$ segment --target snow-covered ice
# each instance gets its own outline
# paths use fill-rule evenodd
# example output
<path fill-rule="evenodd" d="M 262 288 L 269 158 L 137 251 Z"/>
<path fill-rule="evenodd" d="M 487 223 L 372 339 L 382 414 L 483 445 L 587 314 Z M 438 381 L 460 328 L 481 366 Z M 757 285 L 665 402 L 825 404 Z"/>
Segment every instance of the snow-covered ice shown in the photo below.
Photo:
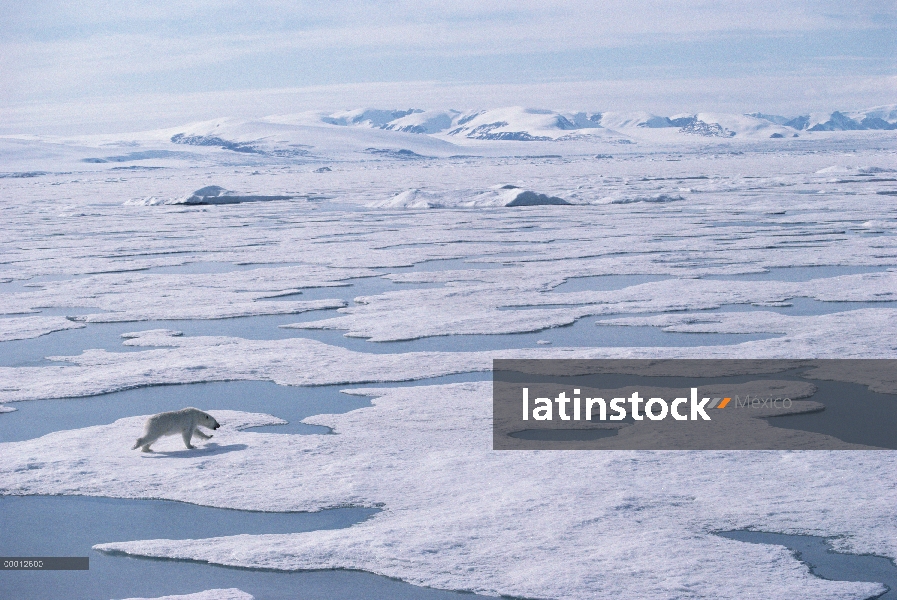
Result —
<path fill-rule="evenodd" d="M 56 331 L 75 328 L 81 328 L 86 325 L 79 323 L 65 317 L 55 316 L 31 316 L 29 317 L 7 318 L 0 319 L 0 342 L 32 338 L 47 334 Z"/>

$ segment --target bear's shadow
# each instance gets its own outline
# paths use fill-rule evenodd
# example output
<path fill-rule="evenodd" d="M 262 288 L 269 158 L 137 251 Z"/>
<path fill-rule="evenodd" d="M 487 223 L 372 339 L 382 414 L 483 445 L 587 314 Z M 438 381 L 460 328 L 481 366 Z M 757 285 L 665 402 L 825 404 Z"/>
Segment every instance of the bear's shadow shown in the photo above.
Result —
<path fill-rule="evenodd" d="M 241 451 L 247 449 L 249 445 L 243 444 L 233 444 L 221 446 L 215 443 L 210 443 L 203 446 L 190 449 L 185 449 L 173 451 L 154 451 L 150 453 L 141 454 L 147 458 L 161 458 L 165 457 L 172 458 L 188 458 L 200 456 L 204 457 L 217 455 L 235 451 Z"/>

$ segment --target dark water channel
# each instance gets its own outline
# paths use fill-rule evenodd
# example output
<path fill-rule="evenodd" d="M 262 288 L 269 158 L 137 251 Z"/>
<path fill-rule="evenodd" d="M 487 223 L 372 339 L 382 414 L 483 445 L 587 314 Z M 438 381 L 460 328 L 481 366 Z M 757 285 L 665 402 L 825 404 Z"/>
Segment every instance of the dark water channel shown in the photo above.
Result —
<path fill-rule="evenodd" d="M 138 558 L 100 552 L 92 549 L 95 544 L 145 539 L 197 539 L 244 534 L 292 533 L 348 527 L 377 515 L 378 508 L 342 508 L 310 513 L 271 513 L 213 508 L 171 501 L 72 496 L 0 496 L 0 555 L 10 557 L 89 556 L 89 571 L 3 571 L 0 575 L 0 598 L 13 600 L 108 600 L 116 598 L 145 597 L 192 593 L 214 588 L 238 588 L 260 600 L 385 598 L 437 600 L 472 597 L 472 595 L 424 588 L 360 571 L 332 570 L 290 572 L 220 567 L 200 562 Z"/>
<path fill-rule="evenodd" d="M 873 555 L 858 555 L 835 552 L 828 541 L 822 537 L 806 535 L 794 535 L 753 531 L 736 530 L 716 532 L 716 535 L 748 543 L 771 544 L 784 546 L 793 552 L 796 558 L 807 565 L 813 574 L 824 579 L 846 581 L 878 582 L 885 585 L 890 589 L 883 595 L 877 597 L 881 600 L 897 600 L 897 565 L 891 560 L 885 557 Z"/>

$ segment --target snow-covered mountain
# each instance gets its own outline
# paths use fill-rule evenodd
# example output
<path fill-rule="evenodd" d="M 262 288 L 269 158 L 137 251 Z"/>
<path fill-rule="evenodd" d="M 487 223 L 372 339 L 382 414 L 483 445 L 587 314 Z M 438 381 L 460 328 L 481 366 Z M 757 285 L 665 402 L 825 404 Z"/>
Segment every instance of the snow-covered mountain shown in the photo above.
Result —
<path fill-rule="evenodd" d="M 428 134 L 440 133 L 452 127 L 457 120 L 461 113 L 453 110 L 443 111 L 431 111 L 415 110 L 404 116 L 394 120 L 382 126 L 383 129 L 409 133 Z"/>
<path fill-rule="evenodd" d="M 412 111 L 363 110 L 343 113 L 338 117 L 316 113 L 269 117 L 254 120 L 220 119 L 192 124 L 150 133 L 162 141 L 184 146 L 212 147 L 249 155 L 275 156 L 285 158 L 309 158 L 318 154 L 367 153 L 375 155 L 385 152 L 404 152 L 398 158 L 409 158 L 427 156 L 443 156 L 457 153 L 457 148 L 447 141 L 426 135 L 417 135 L 399 130 L 389 131 L 391 123 L 401 118 L 394 115 L 407 115 Z"/>
<path fill-rule="evenodd" d="M 792 118 L 756 113 L 750 115 L 775 123 L 787 126 L 799 131 L 804 130 L 813 132 L 820 131 L 890 130 L 897 130 L 897 104 L 857 111 L 845 112 L 837 111 L 830 113 L 812 113 Z"/>
<path fill-rule="evenodd" d="M 491 140 L 538 141 L 551 141 L 561 139 L 570 139 L 573 135 L 582 136 L 602 127 L 598 122 L 600 115 L 592 115 L 584 113 L 566 114 L 548 110 L 530 109 L 519 107 L 504 108 L 467 113 L 459 117 L 447 133 L 453 136 L 462 136 L 472 139 Z"/>
<path fill-rule="evenodd" d="M 253 119 L 222 118 L 149 131 L 64 138 L 56 136 L 3 136 L 0 140 L 0 154 L 5 153 L 9 173 L 26 175 L 46 170 L 35 166 L 34 156 L 19 149 L 22 144 L 35 142 L 43 149 L 39 152 L 66 157 L 66 169 L 133 169 L 166 168 L 188 161 L 205 161 L 218 164 L 264 164 L 274 159 L 288 163 L 314 163 L 325 173 L 330 161 L 423 161 L 444 158 L 525 156 L 531 154 L 543 157 L 573 154 L 604 158 L 624 151 L 621 146 L 684 145 L 691 147 L 746 141 L 776 144 L 775 139 L 808 138 L 863 134 L 891 137 L 897 128 L 897 104 L 866 109 L 789 117 L 764 113 L 740 114 L 700 112 L 665 116 L 646 112 L 580 112 L 511 107 L 482 110 L 361 109 L 339 112 L 315 111 Z M 421 202 L 445 203 L 441 200 L 425 199 Z"/>
<path fill-rule="evenodd" d="M 733 137 L 770 138 L 793 137 L 800 132 L 897 129 L 897 104 L 858 111 L 811 114 L 794 117 L 757 113 L 745 114 L 697 113 L 666 116 L 643 112 L 568 112 L 518 107 L 511 107 L 472 111 L 407 109 L 403 110 L 360 109 L 320 116 L 320 121 L 331 125 L 376 128 L 401 132 L 480 140 L 511 141 L 559 141 L 640 137 L 638 130 L 667 130 L 688 136 L 727 138 Z"/>
<path fill-rule="evenodd" d="M 223 150 L 249 159 L 253 156 L 308 160 L 316 157 L 363 153 L 376 157 L 408 160 L 460 154 L 460 146 L 475 146 L 483 151 L 490 147 L 496 151 L 512 142 L 568 142 L 613 144 L 690 142 L 702 139 L 750 139 L 789 138 L 825 132 L 865 130 L 897 130 L 897 104 L 863 110 L 804 115 L 797 118 L 757 113 L 747 115 L 703 112 L 666 116 L 643 112 L 571 112 L 515 107 L 465 111 L 453 110 L 390 109 L 367 108 L 333 113 L 313 112 L 274 116 L 251 120 L 223 118 L 138 134 L 142 138 L 160 143 L 152 158 L 163 158 L 158 152 L 178 153 Z M 104 162 L 124 158 L 126 163 L 136 158 L 129 154 L 123 157 L 92 157 L 83 160 Z"/>

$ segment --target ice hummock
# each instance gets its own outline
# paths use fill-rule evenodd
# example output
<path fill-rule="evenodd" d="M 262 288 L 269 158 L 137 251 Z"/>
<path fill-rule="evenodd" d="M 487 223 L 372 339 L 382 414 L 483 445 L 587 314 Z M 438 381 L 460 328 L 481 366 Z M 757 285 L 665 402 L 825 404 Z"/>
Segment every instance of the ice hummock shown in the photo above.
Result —
<path fill-rule="evenodd" d="M 507 184 L 484 191 L 436 191 L 416 189 L 403 191 L 389 199 L 370 203 L 366 206 L 373 208 L 396 208 L 415 209 L 438 208 L 481 208 L 559 205 L 570 205 L 571 203 L 561 198 L 526 190 Z"/>
<path fill-rule="evenodd" d="M 251 202 L 263 202 L 293 199 L 297 196 L 289 195 L 265 195 L 243 194 L 215 185 L 209 185 L 201 188 L 191 193 L 179 197 L 169 198 L 149 197 L 126 201 L 125 205 L 151 206 L 160 205 L 183 205 L 192 206 L 237 204 Z"/>
<path fill-rule="evenodd" d="M 235 204 L 245 202 L 252 202 L 282 200 L 288 200 L 293 198 L 293 196 L 278 195 L 240 195 L 240 194 L 216 185 L 212 185 L 201 188 L 173 203 L 179 204 L 196 205 L 225 204 Z"/>
<path fill-rule="evenodd" d="M 125 600 L 254 600 L 255 597 L 237 588 L 232 588 L 222 589 L 212 589 L 194 593 L 181 595 L 167 595 L 162 597 L 152 598 L 129 598 Z"/>

